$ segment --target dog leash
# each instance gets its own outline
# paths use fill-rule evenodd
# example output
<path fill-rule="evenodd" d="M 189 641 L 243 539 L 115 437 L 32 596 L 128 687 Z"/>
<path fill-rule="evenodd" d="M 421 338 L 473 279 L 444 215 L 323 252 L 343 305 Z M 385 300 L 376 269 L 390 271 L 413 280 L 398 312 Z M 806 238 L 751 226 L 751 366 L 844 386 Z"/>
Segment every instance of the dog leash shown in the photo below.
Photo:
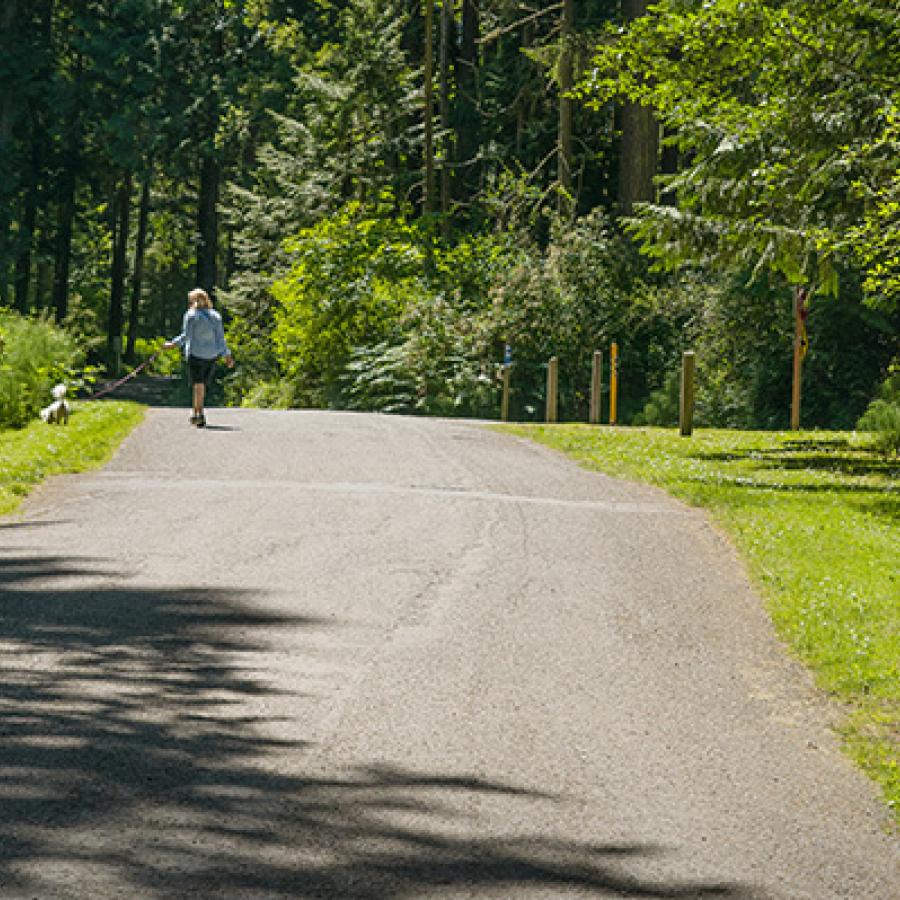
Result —
<path fill-rule="evenodd" d="M 95 400 L 113 391 L 140 373 L 143 369 L 149 365 L 160 355 L 161 351 L 157 351 L 128 374 L 114 383 L 83 399 L 87 401 Z"/>

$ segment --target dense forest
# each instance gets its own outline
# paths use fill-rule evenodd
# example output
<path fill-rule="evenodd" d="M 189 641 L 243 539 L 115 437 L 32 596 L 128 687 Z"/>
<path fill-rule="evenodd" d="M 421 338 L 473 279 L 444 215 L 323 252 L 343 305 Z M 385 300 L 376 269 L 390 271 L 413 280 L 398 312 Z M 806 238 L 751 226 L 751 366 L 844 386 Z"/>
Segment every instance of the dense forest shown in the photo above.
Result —
<path fill-rule="evenodd" d="M 120 352 L 132 365 L 178 331 L 188 289 L 204 286 L 222 311 L 238 366 L 225 380 L 228 403 L 288 407 L 314 406 L 453 415 L 498 416 L 500 365 L 511 357 L 514 418 L 541 418 L 547 359 L 560 358 L 561 418 L 586 418 L 593 350 L 619 344 L 620 422 L 668 424 L 677 416 L 678 364 L 685 348 L 697 351 L 699 424 L 783 428 L 789 421 L 795 292 L 809 292 L 808 348 L 804 361 L 804 426 L 852 427 L 897 361 L 900 302 L 900 11 L 895 0 L 572 0 L 546 4 L 498 0 L 6 0 L 0 7 L 0 307 L 22 316 L 55 318 L 89 362 L 111 365 Z"/>

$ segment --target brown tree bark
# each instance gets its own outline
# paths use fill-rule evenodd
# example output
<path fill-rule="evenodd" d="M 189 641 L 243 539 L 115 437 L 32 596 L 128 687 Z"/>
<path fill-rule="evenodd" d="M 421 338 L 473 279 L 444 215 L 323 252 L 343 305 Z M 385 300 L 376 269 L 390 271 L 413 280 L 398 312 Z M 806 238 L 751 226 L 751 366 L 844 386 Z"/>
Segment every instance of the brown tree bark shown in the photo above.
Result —
<path fill-rule="evenodd" d="M 463 0 L 461 15 L 461 39 L 456 61 L 456 83 L 457 87 L 456 110 L 456 160 L 463 166 L 458 179 L 457 192 L 468 193 L 463 186 L 477 184 L 479 176 L 477 169 L 473 164 L 478 151 L 479 143 L 477 87 L 478 41 L 480 33 L 480 16 L 476 0 Z"/>
<path fill-rule="evenodd" d="M 81 157 L 81 142 L 77 92 L 84 65 L 83 57 L 78 53 L 73 64 L 73 78 L 76 94 L 73 107 L 76 111 L 76 120 L 70 124 L 61 164 L 62 174 L 58 189 L 57 208 L 57 224 L 52 303 L 56 320 L 61 323 L 68 315 L 69 282 L 72 238 L 76 196 L 77 172 Z"/>
<path fill-rule="evenodd" d="M 573 88 L 573 45 L 575 30 L 575 0 L 564 0 L 562 9 L 561 30 L 561 50 L 559 64 L 559 86 L 558 173 L 559 190 L 558 199 L 558 211 L 563 218 L 570 218 L 574 211 L 572 168 L 573 100 L 565 95 Z"/>
<path fill-rule="evenodd" d="M 129 308 L 127 345 L 125 355 L 128 360 L 133 361 L 135 357 L 135 348 L 138 335 L 139 315 L 143 276 L 145 249 L 149 215 L 151 175 L 149 170 L 142 180 L 137 231 L 135 241 Z"/>
<path fill-rule="evenodd" d="M 31 280 L 32 256 L 37 208 L 37 186 L 33 182 L 27 189 L 23 203 L 23 210 L 20 225 L 18 241 L 19 245 L 16 261 L 14 281 L 14 305 L 19 312 L 26 314 L 30 307 L 29 296 Z"/>
<path fill-rule="evenodd" d="M 218 283 L 219 225 L 218 205 L 222 172 L 222 164 L 216 145 L 216 136 L 220 125 L 222 99 L 211 82 L 205 102 L 203 132 L 200 136 L 200 161 L 198 207 L 197 211 L 198 239 L 196 250 L 196 284 L 212 295 Z M 220 29 L 213 34 L 209 52 L 213 60 L 221 60 L 225 53 L 225 32 Z"/>
<path fill-rule="evenodd" d="M 453 0 L 441 0 L 440 54 L 439 58 L 440 76 L 439 110 L 441 129 L 441 193 L 442 227 L 445 234 L 449 233 L 450 220 L 449 218 L 452 201 L 452 178 L 451 167 L 454 156 L 452 145 L 452 134 L 450 116 L 450 90 L 451 68 L 455 54 L 455 39 L 453 33 L 455 29 L 455 17 L 453 9 Z"/>
<path fill-rule="evenodd" d="M 22 203 L 22 213 L 17 244 L 14 283 L 14 304 L 22 314 L 29 312 L 32 275 L 32 262 L 37 211 L 39 200 L 39 184 L 43 167 L 47 137 L 36 109 L 37 104 L 33 100 L 29 105 L 28 126 L 30 133 L 31 150 L 29 163 L 30 169 L 24 181 L 25 192 Z M 41 39 L 45 46 L 50 47 L 52 38 L 52 0 L 47 0 L 39 6 Z M 42 77 L 49 78 L 49 72 L 45 71 Z"/>
<path fill-rule="evenodd" d="M 658 166 L 659 140 L 659 125 L 652 110 L 634 103 L 626 103 L 621 110 L 621 130 L 619 178 L 619 206 L 621 214 L 630 215 L 636 202 L 655 200 L 656 194 L 654 180 Z M 622 0 L 623 16 L 627 22 L 646 14 L 649 0 Z"/>
<path fill-rule="evenodd" d="M 217 209 L 220 183 L 220 166 L 213 149 L 204 153 L 201 160 L 198 211 L 198 233 L 196 277 L 197 285 L 208 292 L 213 292 L 217 282 L 218 226 L 218 213 Z"/>
<path fill-rule="evenodd" d="M 13 255 L 11 248 L 11 223 L 10 208 L 13 198 L 15 182 L 13 174 L 13 167 L 10 162 L 18 101 L 16 85 L 7 85 L 0 95 L 0 304 L 7 305 L 9 297 L 9 263 Z M 0 53 L 4 52 L 6 43 L 13 38 L 12 32 L 18 11 L 18 0 L 5 0 L 0 9 Z"/>
<path fill-rule="evenodd" d="M 121 339 L 123 328 L 123 304 L 125 289 L 127 250 L 130 214 L 132 180 L 131 173 L 126 173 L 117 186 L 114 194 L 112 216 L 112 257 L 110 298 L 107 329 L 108 345 L 112 351 L 116 339 Z"/>
<path fill-rule="evenodd" d="M 424 208 L 425 214 L 432 213 L 434 206 L 435 183 L 434 172 L 433 107 L 433 46 L 434 0 L 425 0 L 425 24 L 424 69 L 423 73 L 424 87 Z"/>
<path fill-rule="evenodd" d="M 55 317 L 58 322 L 62 322 L 68 314 L 69 280 L 71 257 L 71 250 L 75 202 L 76 177 L 74 168 L 75 162 L 74 154 L 69 154 L 60 187 L 58 202 L 56 240 L 52 301 Z"/>

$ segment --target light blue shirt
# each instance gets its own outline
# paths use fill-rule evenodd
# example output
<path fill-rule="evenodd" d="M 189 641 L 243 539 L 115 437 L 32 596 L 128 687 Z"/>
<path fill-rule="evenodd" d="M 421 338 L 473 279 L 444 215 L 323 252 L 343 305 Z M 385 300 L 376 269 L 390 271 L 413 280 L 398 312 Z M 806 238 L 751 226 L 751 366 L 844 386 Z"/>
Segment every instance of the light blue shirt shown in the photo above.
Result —
<path fill-rule="evenodd" d="M 213 309 L 203 309 L 194 307 L 188 310 L 184 315 L 182 331 L 172 342 L 183 349 L 186 358 L 193 357 L 206 360 L 215 359 L 221 356 L 229 356 L 230 352 L 226 344 L 221 316 Z"/>

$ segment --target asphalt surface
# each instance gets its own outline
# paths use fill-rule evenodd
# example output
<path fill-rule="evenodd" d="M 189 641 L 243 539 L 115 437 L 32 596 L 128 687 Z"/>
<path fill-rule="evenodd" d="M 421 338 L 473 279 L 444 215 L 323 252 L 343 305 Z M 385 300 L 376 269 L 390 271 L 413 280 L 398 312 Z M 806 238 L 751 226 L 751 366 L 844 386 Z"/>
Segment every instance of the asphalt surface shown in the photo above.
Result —
<path fill-rule="evenodd" d="M 900 851 L 874 787 L 841 755 L 832 730 L 836 714 L 780 647 L 730 548 L 701 515 L 652 490 L 582 471 L 560 455 L 471 423 L 333 413 L 212 410 L 207 430 L 191 429 L 184 409 L 153 409 L 104 471 L 50 481 L 15 516 L 0 521 L 0 898 L 562 898 L 782 898 L 894 900 L 900 895 Z"/>

